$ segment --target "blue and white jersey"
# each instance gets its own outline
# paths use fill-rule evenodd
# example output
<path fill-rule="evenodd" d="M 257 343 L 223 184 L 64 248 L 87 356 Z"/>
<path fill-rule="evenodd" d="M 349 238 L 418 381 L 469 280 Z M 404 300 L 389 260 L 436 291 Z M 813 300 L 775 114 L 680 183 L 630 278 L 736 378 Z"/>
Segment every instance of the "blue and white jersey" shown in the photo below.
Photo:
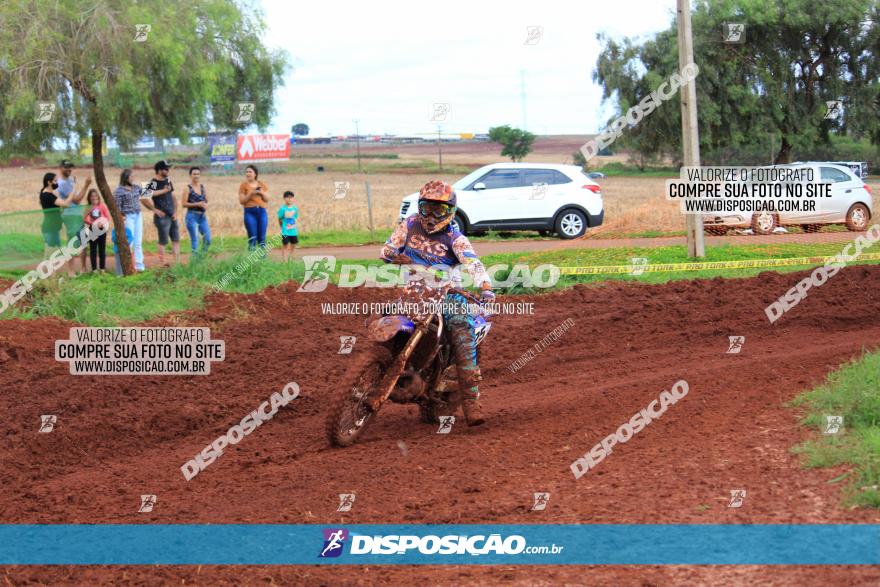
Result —
<path fill-rule="evenodd" d="M 451 278 L 456 285 L 460 284 L 460 276 L 457 272 L 458 268 L 463 266 L 473 276 L 474 284 L 481 287 L 483 283 L 491 283 L 483 265 L 466 236 L 452 223 L 438 233 L 428 234 L 424 229 L 418 215 L 412 215 L 403 220 L 392 233 L 381 250 L 380 257 L 388 263 L 397 255 L 405 254 L 417 265 L 428 267 L 440 265 L 453 269 Z"/>

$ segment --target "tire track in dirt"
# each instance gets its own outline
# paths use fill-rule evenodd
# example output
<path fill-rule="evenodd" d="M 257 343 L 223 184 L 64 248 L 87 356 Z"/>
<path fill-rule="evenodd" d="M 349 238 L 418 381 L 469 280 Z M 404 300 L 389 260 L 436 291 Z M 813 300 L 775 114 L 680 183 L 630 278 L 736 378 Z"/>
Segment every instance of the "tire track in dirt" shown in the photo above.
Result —
<path fill-rule="evenodd" d="M 621 283 L 572 289 L 526 299 L 535 303 L 534 316 L 499 316 L 482 352 L 484 404 L 491 421 L 480 430 L 457 425 L 448 437 L 419 422 L 414 406 L 387 406 L 359 445 L 342 450 L 328 448 L 322 430 L 327 398 L 351 357 L 336 354 L 341 334 L 362 334 L 362 318 L 321 315 L 319 301 L 385 301 L 389 291 L 331 289 L 320 296 L 298 293 L 292 283 L 251 296 L 214 295 L 205 310 L 163 318 L 154 323 L 206 325 L 227 344 L 227 358 L 206 377 L 73 377 L 52 356 L 55 338 L 66 338 L 69 325 L 56 320 L 3 321 L 0 348 L 0 410 L 6 422 L 0 465 L 8 490 L 0 494 L 2 523 L 601 523 L 879 523 L 878 512 L 843 509 L 839 486 L 826 483 L 841 470 L 805 470 L 789 448 L 814 434 L 797 424 L 798 413 L 784 404 L 843 362 L 880 345 L 880 266 L 847 267 L 772 326 L 762 309 L 805 275 L 765 273 L 753 279 L 689 281 L 650 286 Z M 653 580 L 787 583 L 805 577 L 858 584 L 878 577 L 877 570 L 860 567 L 805 569 L 650 567 L 637 570 L 603 566 L 589 576 L 628 585 Z M 583 568 L 390 569 L 349 569 L 345 577 L 353 583 L 407 582 L 425 576 L 458 581 L 579 582 Z M 301 397 L 187 483 L 178 467 L 289 381 L 300 383 Z M 681 377 L 690 383 L 689 394 L 579 480 L 575 482 L 567 466 Z M 124 571 L 133 583 L 196 578 L 193 568 L 129 569 L 13 569 L 13 578 L 90 577 L 106 581 Z M 341 579 L 330 569 L 205 568 L 205 582 L 229 580 L 243 571 L 295 583 Z M 506 367 L 569 316 L 576 326 L 513 375 Z M 40 414 L 59 413 L 58 429 L 51 434 L 36 434 Z M 551 491 L 550 506 L 543 512 L 529 512 L 533 491 Z M 140 493 L 157 493 L 158 505 L 152 514 L 137 514 Z M 352 513 L 336 513 L 338 492 L 358 493 Z M 730 489 L 748 489 L 744 508 L 726 509 Z M 728 335 L 747 336 L 741 354 L 726 355 Z"/>

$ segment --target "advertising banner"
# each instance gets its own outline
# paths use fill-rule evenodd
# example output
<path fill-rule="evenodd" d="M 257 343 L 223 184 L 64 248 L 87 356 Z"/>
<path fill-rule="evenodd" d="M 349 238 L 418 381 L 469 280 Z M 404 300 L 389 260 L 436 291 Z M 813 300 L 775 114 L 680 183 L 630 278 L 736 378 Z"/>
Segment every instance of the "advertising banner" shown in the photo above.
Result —
<path fill-rule="evenodd" d="M 236 134 L 232 133 L 212 133 L 208 135 L 208 140 L 211 146 L 210 155 L 210 161 L 211 165 L 229 163 L 234 163 L 236 159 Z"/>
<path fill-rule="evenodd" d="M 271 134 L 261 135 L 242 135 L 237 138 L 237 159 L 240 163 L 263 161 L 288 160 L 290 156 L 290 134 Z"/>

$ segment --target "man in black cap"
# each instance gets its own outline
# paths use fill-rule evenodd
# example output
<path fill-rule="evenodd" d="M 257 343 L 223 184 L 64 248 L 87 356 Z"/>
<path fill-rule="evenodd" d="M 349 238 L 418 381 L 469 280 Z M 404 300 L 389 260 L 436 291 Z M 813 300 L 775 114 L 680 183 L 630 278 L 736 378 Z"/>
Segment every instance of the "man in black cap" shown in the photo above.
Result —
<path fill-rule="evenodd" d="M 75 165 L 70 161 L 65 159 L 60 162 L 59 169 L 58 187 L 59 194 L 62 199 L 66 199 L 73 193 L 77 179 L 72 175 L 72 171 Z"/>
<path fill-rule="evenodd" d="M 179 226 L 176 218 L 177 202 L 173 194 L 173 185 L 169 177 L 170 166 L 164 159 L 154 165 L 155 175 L 148 187 L 152 192 L 152 204 L 145 200 L 145 205 L 154 212 L 154 223 L 158 232 L 158 248 L 160 264 L 165 265 L 165 249 L 170 239 L 176 264 L 180 262 Z"/>
<path fill-rule="evenodd" d="M 60 162 L 59 169 L 59 176 L 57 180 L 59 197 L 64 200 L 70 199 L 73 205 L 63 209 L 61 218 L 66 230 L 68 240 L 77 238 L 84 225 L 84 208 L 80 204 L 86 192 L 84 188 L 78 195 L 75 191 L 76 178 L 72 173 L 74 165 L 70 160 L 65 159 Z M 87 250 L 84 248 L 80 256 L 73 259 L 68 268 L 68 273 L 71 277 L 85 270 Z M 78 258 L 80 266 L 77 268 L 75 262 Z"/>

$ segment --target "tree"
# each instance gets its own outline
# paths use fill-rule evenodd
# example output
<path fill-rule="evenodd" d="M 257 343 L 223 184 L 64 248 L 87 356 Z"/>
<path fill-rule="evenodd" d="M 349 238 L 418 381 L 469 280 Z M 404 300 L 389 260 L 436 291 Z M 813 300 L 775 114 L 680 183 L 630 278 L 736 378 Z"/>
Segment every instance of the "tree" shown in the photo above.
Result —
<path fill-rule="evenodd" d="M 179 0 L 172 5 L 161 0 L 118 2 L 111 0 L 58 0 L 51 2 L 4 0 L 0 5 L 0 150 L 12 152 L 33 152 L 51 147 L 55 139 L 91 136 L 95 181 L 117 227 L 124 225 L 104 172 L 102 145 L 107 136 L 126 148 L 144 134 L 186 140 L 189 136 L 216 128 L 242 128 L 251 124 L 266 127 L 273 113 L 273 92 L 281 83 L 287 60 L 285 53 L 269 51 L 262 44 L 265 28 L 260 12 L 235 0 Z M 35 123 L 35 109 L 41 100 L 55 105 L 56 117 L 48 124 Z M 126 276 L 134 271 L 124 230 L 116 233 Z M 251 117 L 239 116 L 247 110 Z"/>
<path fill-rule="evenodd" d="M 308 135 L 310 130 L 308 125 L 303 123 L 298 123 L 292 126 L 291 131 L 293 135 L 304 136 Z"/>
<path fill-rule="evenodd" d="M 777 144 L 776 163 L 790 162 L 794 150 L 819 143 L 828 144 L 830 133 L 853 131 L 880 139 L 880 123 L 869 104 L 878 94 L 878 25 L 880 11 L 875 0 L 830 0 L 818 4 L 809 0 L 697 0 L 692 17 L 695 59 L 700 69 L 697 84 L 701 152 L 705 159 L 724 163 L 731 153 L 764 151 L 767 144 Z M 678 69 L 676 28 L 674 22 L 668 29 L 641 43 L 628 39 L 618 41 L 599 35 L 600 42 L 604 45 L 592 77 L 603 86 L 603 98 L 617 100 L 618 110 L 612 120 L 638 103 Z M 666 102 L 622 134 L 617 143 L 650 158 L 661 154 L 680 161 L 680 110 L 677 99 L 670 104 Z M 745 42 L 741 44 L 721 43 L 723 23 L 745 23 Z M 825 118 L 827 101 L 842 100 L 842 116 L 835 119 Z"/>
<path fill-rule="evenodd" d="M 499 127 L 493 127 L 489 129 L 489 137 L 491 141 L 501 144 L 503 147 L 501 155 L 510 157 L 512 161 L 516 162 L 521 160 L 532 150 L 532 146 L 537 136 L 525 130 L 513 128 L 508 125 L 504 125 Z"/>

